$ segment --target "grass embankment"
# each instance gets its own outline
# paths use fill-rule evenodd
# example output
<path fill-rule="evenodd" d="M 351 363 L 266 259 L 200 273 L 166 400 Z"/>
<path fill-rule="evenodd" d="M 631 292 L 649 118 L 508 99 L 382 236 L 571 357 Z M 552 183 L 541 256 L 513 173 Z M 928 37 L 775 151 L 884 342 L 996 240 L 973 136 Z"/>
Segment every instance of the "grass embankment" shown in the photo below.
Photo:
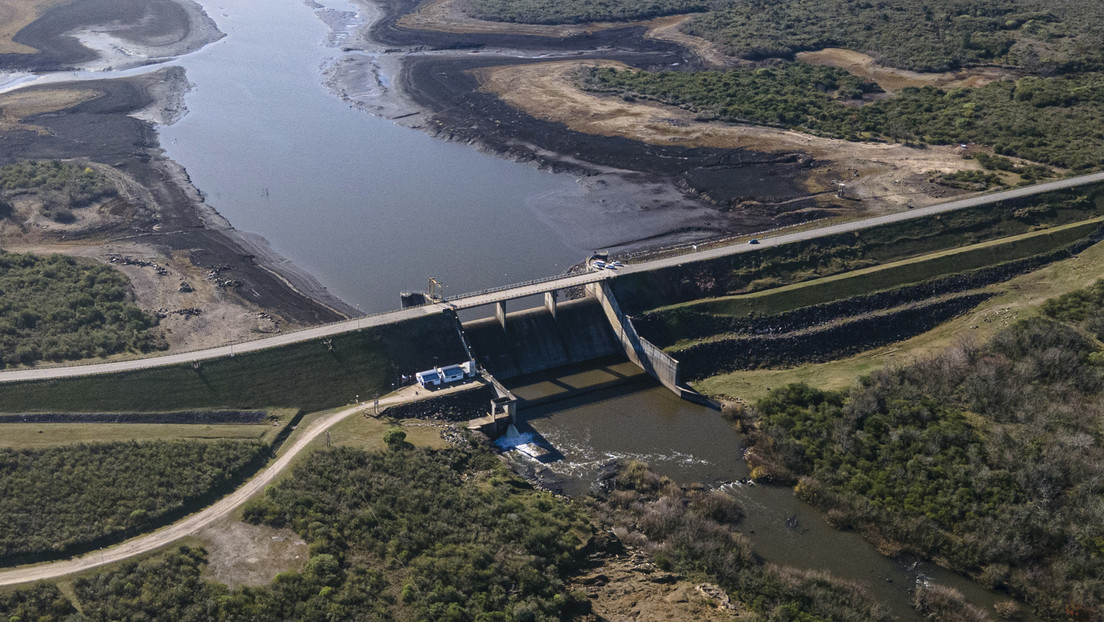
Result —
<path fill-rule="evenodd" d="M 0 449 L 7 448 L 35 449 L 83 443 L 98 443 L 132 441 L 149 441 L 167 439 L 198 441 L 239 440 L 272 444 L 298 414 L 298 409 L 274 409 L 267 412 L 266 420 L 262 423 L 252 424 L 192 424 L 150 423 L 0 423 Z"/>
<path fill-rule="evenodd" d="M 315 411 L 353 402 L 357 394 L 363 400 L 390 392 L 401 374 L 409 374 L 433 365 L 436 358 L 442 362 L 463 360 L 465 356 L 452 320 L 442 315 L 425 317 L 328 338 L 203 362 L 197 367 L 182 365 L 132 372 L 58 380 L 0 384 L 0 404 L 8 412 L 164 411 L 191 408 L 231 408 L 244 409 L 284 407 Z"/>
<path fill-rule="evenodd" d="M 400 428 L 406 433 L 406 442 L 418 447 L 433 449 L 445 449 L 449 444 L 442 439 L 441 432 L 448 424 L 429 420 L 392 420 L 385 417 L 361 416 L 353 416 L 334 426 L 331 431 L 331 438 L 327 442 L 332 445 L 367 451 L 379 451 L 388 447 L 383 438 L 389 430 Z"/>
<path fill-rule="evenodd" d="M 920 256 L 813 280 L 747 294 L 687 302 L 655 309 L 654 313 L 667 314 L 684 310 L 735 317 L 745 317 L 753 315 L 770 315 L 845 298 L 887 290 L 940 276 L 977 269 L 1048 252 L 1089 236 L 1104 222 L 1104 216 L 1084 221 Z"/>
<path fill-rule="evenodd" d="M 631 274 L 613 280 L 611 284 L 623 309 L 633 315 L 682 302 L 740 294 L 784 286 L 890 262 L 1026 233 L 1043 228 L 1079 222 L 1104 215 L 1104 186 L 1098 185 L 1009 201 L 876 227 L 856 232 L 829 236 L 641 274 Z"/>
<path fill-rule="evenodd" d="M 693 383 L 696 389 L 710 395 L 725 395 L 753 401 L 769 394 L 771 390 L 792 383 L 804 383 L 826 390 L 837 390 L 851 386 L 860 378 L 888 365 L 908 362 L 918 357 L 933 355 L 962 340 L 984 340 L 1018 320 L 1038 315 L 1040 305 L 1046 300 L 1087 286 L 1104 273 L 1104 245 L 1096 244 L 1076 256 L 987 288 L 994 296 L 967 314 L 945 323 L 930 331 L 902 342 L 886 346 L 833 362 L 803 365 L 789 369 L 761 369 L 724 374 Z"/>

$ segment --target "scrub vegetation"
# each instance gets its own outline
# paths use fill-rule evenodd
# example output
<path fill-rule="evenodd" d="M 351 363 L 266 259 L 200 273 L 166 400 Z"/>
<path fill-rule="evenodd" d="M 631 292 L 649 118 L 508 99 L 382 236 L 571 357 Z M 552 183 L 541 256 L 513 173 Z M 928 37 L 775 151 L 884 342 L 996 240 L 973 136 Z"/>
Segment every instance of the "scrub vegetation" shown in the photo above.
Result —
<path fill-rule="evenodd" d="M 414 448 L 394 434 L 388 448 L 370 452 L 346 448 L 319 449 L 306 456 L 293 473 L 242 509 L 245 521 L 292 529 L 309 543 L 310 556 L 302 572 L 281 573 L 270 585 L 235 589 L 202 578 L 206 552 L 185 546 L 167 554 L 122 563 L 113 569 L 77 578 L 72 584 L 72 601 L 48 583 L 0 595 L 0 609 L 26 620 L 350 620 L 359 619 L 478 620 L 565 620 L 588 615 L 590 604 L 584 593 L 567 588 L 571 575 L 589 563 L 590 553 L 613 542 L 595 527 L 596 521 L 645 549 L 660 568 L 719 583 L 746 608 L 768 619 L 833 620 L 884 620 L 887 614 L 860 589 L 822 574 L 768 567 L 755 558 L 734 525 L 741 517 L 733 499 L 718 492 L 684 491 L 637 462 L 623 465 L 613 492 L 584 506 L 533 489 L 511 473 L 493 454 L 473 446 L 437 451 Z"/>
<path fill-rule="evenodd" d="M 935 357 L 876 372 L 847 392 L 822 391 L 801 384 L 776 390 L 741 414 L 751 429 L 754 448 L 748 456 L 757 477 L 799 478 L 798 495 L 825 510 L 835 526 L 858 528 L 868 535 L 929 557 L 938 557 L 989 586 L 1009 589 L 1054 618 L 1071 611 L 1091 614 L 1104 598 L 1104 512 L 1099 481 L 1104 481 L 1104 451 L 1097 442 L 1104 422 L 1104 374 L 1099 367 L 1104 355 L 1096 336 L 1104 333 L 1104 285 L 1066 296 L 1044 306 L 1047 316 L 1024 320 L 1000 332 L 984 346 L 963 342 Z"/>
<path fill-rule="evenodd" d="M 1086 67 L 1100 67 L 1104 60 L 1104 5 L 1080 0 L 1005 0 L 997 3 L 984 0 L 885 0 L 874 3 L 863 0 L 729 0 L 710 13 L 694 19 L 684 30 L 717 42 L 733 54 L 747 58 L 792 57 L 796 52 L 836 47 L 868 53 L 884 65 L 919 71 L 946 71 L 975 63 L 1015 65 L 1032 72 L 1054 72 Z"/>
<path fill-rule="evenodd" d="M 648 550 L 660 568 L 714 581 L 750 609 L 768 620 L 825 620 L 874 622 L 893 618 L 865 592 L 853 584 L 833 579 L 826 574 L 765 565 L 755 559 L 748 541 L 735 527 L 742 515 L 736 499 L 719 491 L 683 490 L 668 479 L 652 473 L 643 462 L 630 462 L 621 464 L 612 490 L 604 501 L 596 504 L 596 512 L 625 542 Z"/>
<path fill-rule="evenodd" d="M 0 564 L 5 565 L 56 558 L 108 544 L 150 529 L 193 510 L 197 502 L 227 492 L 267 460 L 270 444 L 241 441 L 163 441 L 83 444 L 44 449 L 0 449 Z"/>
<path fill-rule="evenodd" d="M 563 579 L 592 530 L 576 506 L 534 490 L 509 473 L 492 454 L 477 450 L 426 451 L 395 443 L 392 449 L 370 453 L 344 448 L 313 451 L 296 467 L 293 475 L 267 490 L 265 496 L 243 509 L 247 521 L 291 527 L 310 544 L 311 555 L 302 573 L 283 573 L 266 587 L 233 589 L 200 578 L 205 552 L 184 547 L 168 555 L 124 563 L 115 570 L 76 580 L 73 585 L 83 616 L 46 586 L 0 596 L 0 610 L 23 611 L 24 619 L 86 619 L 259 620 L 412 619 L 435 620 L 552 620 L 569 618 L 587 606 L 586 599 L 567 592 Z"/>
<path fill-rule="evenodd" d="M 996 3 L 979 0 L 887 0 L 875 3 L 859 0 L 726 0 L 719 2 L 701 2 L 693 0 L 654 0 L 638 4 L 625 0 L 546 2 L 531 0 L 471 0 L 467 11 L 475 17 L 497 21 L 554 24 L 641 18 L 706 10 L 682 28 L 686 33 L 706 38 L 733 55 L 748 59 L 791 58 L 798 52 L 836 47 L 867 53 L 885 65 L 919 71 L 945 71 L 976 64 L 1014 65 L 1032 73 L 1043 74 L 1098 67 L 1104 65 L 1104 10 L 1099 3 L 1076 0 L 1008 0 Z"/>
<path fill-rule="evenodd" d="M 132 294 L 129 282 L 124 275 L 109 267 L 80 261 L 61 255 L 41 256 L 0 251 L 0 367 L 31 364 L 41 360 L 60 361 L 106 356 L 123 352 L 145 352 L 166 347 L 163 340 L 154 330 L 157 320 L 131 302 Z"/>
<path fill-rule="evenodd" d="M 1062 191 L 996 205 L 965 209 L 928 218 L 921 218 L 844 234 L 754 251 L 700 263 L 693 267 L 654 271 L 642 276 L 630 275 L 616 279 L 612 285 L 622 308 L 633 314 L 686 302 L 769 290 L 931 253 L 1096 218 L 1104 209 L 1104 196 L 1100 187 L 1085 187 L 1069 192 Z M 934 276 L 925 269 L 931 266 L 918 260 L 903 267 L 898 266 L 881 287 L 889 288 L 893 281 L 902 283 Z M 1063 235 L 1037 239 L 1038 254 L 1069 242 Z M 745 305 L 737 302 L 731 312 L 726 310 L 725 300 L 711 301 L 702 304 L 722 313 L 740 313 L 736 308 Z M 965 268 L 986 265 L 983 252 L 963 264 Z M 745 311 L 770 312 L 752 307 Z"/>
<path fill-rule="evenodd" d="M 116 196 L 117 191 L 114 185 L 107 177 L 90 167 L 74 163 L 53 160 L 49 161 L 25 161 L 0 167 L 0 218 L 9 217 L 13 210 L 11 202 L 15 197 L 26 194 L 36 193 L 41 203 L 40 211 L 49 218 L 62 223 L 74 222 L 74 216 L 71 210 L 88 206 L 100 200 Z"/>
<path fill-rule="evenodd" d="M 974 143 L 991 147 L 996 154 L 1016 157 L 1073 170 L 1098 169 L 1104 149 L 1104 133 L 1090 129 L 1104 127 L 1104 75 L 1098 73 L 999 81 L 974 89 L 905 88 L 893 96 L 864 103 L 854 101 L 865 94 L 881 91 L 877 86 L 836 68 L 789 62 L 763 68 L 692 72 L 651 72 L 592 67 L 583 74 L 584 88 L 631 98 L 640 97 L 695 110 L 702 119 L 781 127 L 846 140 L 881 140 L 911 144 L 945 144 Z M 1015 169 L 1025 181 L 1035 181 L 1053 174 L 1045 166 Z M 986 168 L 1012 170 L 1017 165 L 1004 158 L 982 161 Z"/>

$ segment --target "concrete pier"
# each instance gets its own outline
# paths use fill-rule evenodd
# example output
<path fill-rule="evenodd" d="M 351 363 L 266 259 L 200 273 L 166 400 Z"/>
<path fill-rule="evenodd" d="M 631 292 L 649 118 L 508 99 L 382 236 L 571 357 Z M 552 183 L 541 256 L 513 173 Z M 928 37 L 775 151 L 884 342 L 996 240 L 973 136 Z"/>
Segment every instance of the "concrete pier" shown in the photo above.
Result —
<path fill-rule="evenodd" d="M 555 319 L 556 317 L 557 292 L 553 290 L 544 293 L 544 306 L 546 311 Z"/>

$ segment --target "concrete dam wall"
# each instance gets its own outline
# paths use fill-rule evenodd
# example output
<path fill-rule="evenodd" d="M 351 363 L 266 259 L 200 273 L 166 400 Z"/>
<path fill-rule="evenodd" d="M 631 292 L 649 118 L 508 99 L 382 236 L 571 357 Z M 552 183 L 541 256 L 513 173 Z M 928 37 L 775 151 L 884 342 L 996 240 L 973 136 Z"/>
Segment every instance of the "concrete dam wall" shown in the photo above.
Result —
<path fill-rule="evenodd" d="M 558 303 L 555 317 L 544 308 L 513 312 L 507 315 L 505 331 L 497 319 L 491 318 L 465 323 L 464 328 L 479 363 L 497 378 L 509 378 L 620 353 L 622 350 L 599 303 L 590 298 Z"/>

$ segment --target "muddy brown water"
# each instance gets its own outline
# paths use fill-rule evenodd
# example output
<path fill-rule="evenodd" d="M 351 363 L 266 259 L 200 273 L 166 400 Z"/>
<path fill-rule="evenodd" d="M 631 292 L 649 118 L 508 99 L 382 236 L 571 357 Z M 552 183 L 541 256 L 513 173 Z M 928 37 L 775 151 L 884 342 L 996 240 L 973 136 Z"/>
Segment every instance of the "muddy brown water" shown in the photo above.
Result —
<path fill-rule="evenodd" d="M 961 591 L 971 603 L 991 613 L 995 604 L 1009 597 L 986 589 L 966 577 L 909 557 L 887 558 L 857 533 L 832 529 L 818 510 L 796 498 L 790 488 L 745 483 L 749 473 L 742 457 L 744 442 L 736 428 L 718 412 L 679 399 L 627 361 L 607 359 L 516 379 L 506 383 L 523 402 L 519 410 L 519 431 L 535 433 L 561 457 L 544 465 L 540 483 L 574 496 L 587 493 L 598 479 L 608 474 L 616 460 L 629 459 L 646 461 L 653 470 L 683 485 L 699 482 L 736 497 L 745 515 L 740 526 L 757 554 L 768 562 L 810 570 L 827 571 L 836 577 L 861 583 L 900 620 L 920 620 L 910 602 L 918 580 L 947 585 Z"/>

